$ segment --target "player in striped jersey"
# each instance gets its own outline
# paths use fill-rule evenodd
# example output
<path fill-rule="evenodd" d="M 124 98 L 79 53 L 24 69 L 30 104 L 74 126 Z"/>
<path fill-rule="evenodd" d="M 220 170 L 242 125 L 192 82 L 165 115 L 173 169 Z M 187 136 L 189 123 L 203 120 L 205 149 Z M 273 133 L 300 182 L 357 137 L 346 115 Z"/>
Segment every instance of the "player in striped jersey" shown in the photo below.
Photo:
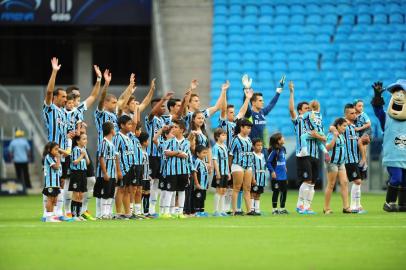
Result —
<path fill-rule="evenodd" d="M 98 160 L 99 158 L 98 166 L 100 167 L 97 171 L 96 180 L 96 184 L 94 188 L 94 196 L 101 199 L 100 209 L 100 213 L 96 213 L 97 218 L 107 219 L 111 219 L 112 209 L 112 204 L 114 195 L 116 180 L 118 178 L 118 174 L 120 174 L 120 166 L 117 152 L 115 147 L 112 141 L 115 134 L 115 130 L 113 122 L 106 122 L 102 125 L 103 133 L 104 137 L 100 147 L 100 151 L 98 153 Z"/>
<path fill-rule="evenodd" d="M 330 207 L 331 195 L 335 185 L 337 177 L 338 177 L 340 184 L 340 189 L 343 202 L 343 213 L 351 213 L 348 202 L 348 181 L 345 168 L 346 150 L 345 139 L 344 134 L 348 125 L 346 119 L 342 118 L 337 118 L 333 125 L 337 131 L 331 132 L 327 135 L 327 144 L 326 146 L 330 153 L 331 159 L 330 163 L 327 164 L 327 179 L 328 181 L 325 192 L 325 197 L 324 208 L 323 210 L 324 214 L 331 214 L 332 212 Z"/>
<path fill-rule="evenodd" d="M 120 131 L 114 136 L 113 140 L 113 144 L 115 145 L 119 160 L 120 168 L 120 172 L 118 175 L 117 190 L 115 200 L 116 212 L 117 218 L 131 218 L 130 202 L 131 186 L 135 177 L 134 168 L 134 158 L 135 160 L 134 146 L 132 141 L 127 135 L 133 130 L 133 124 L 132 120 L 129 116 L 123 115 L 118 120 Z M 124 206 L 124 215 L 122 210 L 122 206 Z"/>
<path fill-rule="evenodd" d="M 358 146 L 360 150 L 361 159 L 360 162 L 360 167 L 362 167 L 362 171 L 366 171 L 368 166 L 367 165 L 367 148 L 369 143 L 371 139 L 372 132 L 371 127 L 371 122 L 368 116 L 364 111 L 364 104 L 362 100 L 358 99 L 356 100 L 355 100 L 353 104 L 356 111 L 356 115 L 357 115 L 355 122 L 356 128 L 355 128 L 359 135 L 357 136 L 367 138 L 364 140 L 360 140 Z M 365 145 L 364 143 L 365 140 Z"/>
<path fill-rule="evenodd" d="M 149 141 L 149 137 L 148 133 L 144 132 L 141 132 L 138 138 L 140 143 L 142 147 L 141 152 L 142 150 L 142 164 L 143 168 L 142 173 L 142 199 L 143 213 L 145 216 L 149 216 L 150 188 L 150 172 L 148 155 L 147 150 L 148 145 Z"/>
<path fill-rule="evenodd" d="M 289 82 L 290 95 L 289 104 L 289 111 L 296 135 L 296 147 L 297 169 L 297 174 L 298 178 L 302 183 L 299 189 L 299 192 L 296 211 L 301 214 L 315 214 L 311 207 L 315 191 L 314 190 L 314 184 L 319 176 L 319 160 L 318 162 L 319 154 L 317 144 L 314 139 L 308 140 L 308 150 L 309 156 L 301 157 L 299 153 L 302 147 L 300 138 L 306 131 L 303 119 L 303 114 L 309 110 L 309 105 L 306 101 L 300 102 L 297 106 L 297 112 L 295 111 L 294 96 L 294 86 L 293 82 Z M 315 138 L 322 140 L 325 137 L 318 136 L 317 132 L 314 131 L 310 134 Z"/>
<path fill-rule="evenodd" d="M 170 203 L 176 191 L 178 194 L 178 199 L 179 209 L 177 214 L 179 218 L 184 218 L 183 211 L 185 200 L 185 189 L 188 182 L 192 164 L 192 157 L 190 149 L 190 142 L 184 137 L 185 127 L 185 122 L 182 120 L 174 120 L 171 132 L 173 134 L 174 138 L 168 140 L 165 145 L 164 150 L 164 154 L 167 158 L 165 169 L 166 179 L 166 190 L 161 192 L 166 192 L 164 206 L 164 213 L 163 217 L 166 218 L 170 217 L 169 212 Z"/>
<path fill-rule="evenodd" d="M 191 89 L 192 93 L 190 96 L 189 101 L 185 104 L 188 106 L 188 110 L 184 116 L 184 118 L 186 125 L 186 130 L 189 130 L 192 119 L 193 113 L 199 111 L 203 113 L 205 119 L 208 118 L 220 109 L 222 105 L 228 87 L 228 85 L 226 89 L 224 83 L 222 87 L 221 93 L 215 105 L 206 109 L 200 109 L 200 99 L 198 95 L 199 94 L 193 93 L 197 88 L 199 84 L 197 80 L 192 80 L 191 84 L 190 85 L 190 91 Z"/>
<path fill-rule="evenodd" d="M 214 138 L 216 142 L 212 149 L 212 156 L 214 172 L 212 182 L 212 187 L 216 188 L 216 192 L 214 196 L 214 216 L 227 216 L 224 205 L 225 201 L 225 194 L 228 183 L 231 179 L 231 176 L 229 171 L 228 156 L 228 149 L 226 145 L 227 136 L 227 132 L 221 128 L 217 128 L 214 132 Z"/>
<path fill-rule="evenodd" d="M 193 177 L 194 183 L 193 198 L 194 202 L 193 204 L 195 212 L 197 217 L 208 217 L 208 213 L 204 211 L 205 205 L 206 196 L 206 192 L 208 188 L 208 167 L 206 161 L 208 157 L 209 148 L 203 145 L 198 145 L 195 150 L 196 158 L 193 165 Z"/>
<path fill-rule="evenodd" d="M 58 194 L 60 193 L 60 184 L 61 169 L 59 149 L 59 145 L 54 142 L 48 142 L 44 148 L 43 158 L 44 162 L 43 170 L 44 174 L 44 188 L 42 192 L 47 198 L 45 209 L 46 209 L 44 214 L 46 222 L 61 222 L 55 215 L 54 210 L 54 206 L 56 203 Z"/>
<path fill-rule="evenodd" d="M 266 184 L 266 162 L 265 157 L 263 153 L 263 144 L 261 139 L 257 138 L 252 141 L 253 147 L 253 169 L 252 176 L 251 199 L 251 212 L 253 212 L 257 215 L 261 215 L 260 210 L 260 195 L 264 192 L 264 188 Z"/>
<path fill-rule="evenodd" d="M 80 221 L 85 220 L 81 215 L 81 210 L 83 199 L 83 193 L 87 191 L 87 180 L 86 175 L 87 165 L 90 161 L 87 155 L 86 147 L 87 143 L 87 135 L 84 133 L 81 134 L 73 138 L 73 149 L 71 155 L 71 161 L 70 166 L 71 172 L 71 176 L 69 187 L 69 192 L 73 192 L 71 207 L 71 212 L 75 220 Z"/>
<path fill-rule="evenodd" d="M 247 211 L 249 215 L 254 215 L 254 213 L 250 211 L 251 209 L 250 193 L 252 177 L 252 167 L 253 163 L 252 156 L 252 143 L 249 137 L 251 130 L 252 124 L 248 119 L 243 119 L 238 121 L 235 131 L 236 135 L 232 140 L 231 147 L 229 151 L 232 175 L 233 179 L 233 194 L 232 201 L 233 215 L 235 215 L 237 208 L 237 198 L 239 192 L 242 186 L 244 194 L 243 194 L 246 206 Z"/>
<path fill-rule="evenodd" d="M 359 141 L 359 137 L 355 129 L 356 112 L 353 104 L 347 104 L 345 107 L 345 118 L 348 124 L 345 132 L 346 152 L 346 159 L 345 166 L 348 179 L 352 183 L 351 192 L 351 201 L 350 205 L 351 209 L 354 213 L 366 213 L 361 204 L 361 186 L 363 178 L 364 178 L 359 167 L 359 158 L 360 156 L 358 147 Z"/>
<path fill-rule="evenodd" d="M 271 176 L 271 185 L 273 193 L 272 196 L 272 208 L 273 206 L 272 214 L 289 214 L 289 212 L 285 209 L 285 205 L 287 197 L 287 179 L 286 156 L 286 150 L 284 146 L 285 140 L 281 133 L 274 133 L 270 138 L 269 142 L 270 148 L 268 149 L 269 155 L 267 161 L 267 167 L 270 172 Z M 277 205 L 279 194 L 280 196 L 280 210 L 277 209 Z"/>

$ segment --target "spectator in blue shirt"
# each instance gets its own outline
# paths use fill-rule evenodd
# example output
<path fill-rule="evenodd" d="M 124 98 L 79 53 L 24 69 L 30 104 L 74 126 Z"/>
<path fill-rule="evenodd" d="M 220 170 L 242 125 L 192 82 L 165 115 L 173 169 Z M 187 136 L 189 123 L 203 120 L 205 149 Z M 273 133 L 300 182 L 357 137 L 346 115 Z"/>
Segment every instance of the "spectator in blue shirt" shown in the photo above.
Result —
<path fill-rule="evenodd" d="M 17 178 L 22 179 L 24 183 L 26 188 L 32 188 L 30 180 L 28 164 L 29 163 L 30 155 L 31 148 L 26 138 L 24 138 L 24 131 L 18 129 L 15 134 L 16 138 L 12 140 L 8 148 L 8 150 L 11 159 L 14 163 Z"/>

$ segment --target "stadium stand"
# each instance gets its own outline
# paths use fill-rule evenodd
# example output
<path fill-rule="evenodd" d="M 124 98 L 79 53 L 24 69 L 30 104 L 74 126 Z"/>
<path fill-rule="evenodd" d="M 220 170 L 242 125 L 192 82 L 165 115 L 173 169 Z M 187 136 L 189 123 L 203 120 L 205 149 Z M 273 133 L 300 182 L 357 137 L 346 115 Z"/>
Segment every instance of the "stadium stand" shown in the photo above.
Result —
<path fill-rule="evenodd" d="M 372 92 L 370 86 L 374 80 L 382 80 L 387 84 L 399 78 L 406 78 L 406 55 L 405 51 L 406 31 L 405 17 L 406 13 L 406 1 L 342 0 L 335 1 L 325 0 L 260 0 L 256 1 L 230 0 L 214 0 L 214 11 L 212 49 L 211 101 L 213 105 L 220 91 L 221 83 L 226 79 L 230 80 L 231 87 L 229 95 L 237 107 L 242 103 L 242 94 L 241 77 L 245 72 L 254 79 L 253 88 L 263 93 L 266 102 L 271 99 L 278 81 L 282 74 L 286 74 L 288 81 L 293 80 L 295 84 L 295 101 L 318 99 L 321 103 L 325 126 L 329 125 L 335 118 L 342 115 L 342 109 L 344 104 L 360 98 L 366 101 L 365 111 L 373 117 L 372 107 L 368 105 Z M 289 94 L 288 86 L 285 90 L 281 96 L 276 107 L 268 116 L 268 128 L 270 132 L 278 130 L 288 136 L 294 133 L 287 110 Z M 380 135 L 375 124 L 374 135 Z"/>

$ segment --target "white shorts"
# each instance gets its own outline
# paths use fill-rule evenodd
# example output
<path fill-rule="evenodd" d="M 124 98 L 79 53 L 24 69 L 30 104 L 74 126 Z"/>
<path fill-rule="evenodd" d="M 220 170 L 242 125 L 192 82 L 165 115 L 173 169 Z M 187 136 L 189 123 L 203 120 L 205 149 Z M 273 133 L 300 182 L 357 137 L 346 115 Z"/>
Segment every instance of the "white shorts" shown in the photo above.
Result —
<path fill-rule="evenodd" d="M 236 164 L 232 164 L 231 168 L 231 172 L 243 172 L 245 171 L 244 168 L 239 165 Z M 252 170 L 252 167 L 247 168 L 249 169 L 245 169 L 248 170 Z"/>

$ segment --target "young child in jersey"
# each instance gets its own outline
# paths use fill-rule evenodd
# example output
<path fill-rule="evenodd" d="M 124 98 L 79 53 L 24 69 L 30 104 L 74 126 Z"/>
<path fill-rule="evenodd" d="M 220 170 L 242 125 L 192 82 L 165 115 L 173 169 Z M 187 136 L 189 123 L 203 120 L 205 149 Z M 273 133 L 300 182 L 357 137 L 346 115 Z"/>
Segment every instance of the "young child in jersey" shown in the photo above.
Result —
<path fill-rule="evenodd" d="M 48 142 L 44 148 L 43 156 L 44 188 L 42 192 L 47 198 L 45 208 L 46 208 L 45 219 L 46 222 L 61 222 L 55 215 L 54 211 L 54 207 L 57 202 L 57 197 L 60 192 L 61 163 L 60 158 L 59 149 L 59 145 L 54 142 Z"/>
<path fill-rule="evenodd" d="M 98 164 L 101 174 L 96 180 L 96 184 L 94 189 L 95 197 L 101 197 L 101 211 L 100 215 L 101 219 L 112 219 L 112 206 L 115 190 L 116 181 L 120 166 L 118 158 L 118 154 L 114 145 L 112 141 L 115 134 L 115 128 L 112 122 L 106 122 L 102 124 L 103 135 L 104 137 L 102 141 L 100 146 L 100 150 L 98 154 L 99 163 Z"/>
<path fill-rule="evenodd" d="M 216 188 L 216 192 L 214 196 L 214 212 L 213 216 L 228 216 L 224 211 L 225 194 L 228 183 L 231 179 L 231 175 L 229 170 L 228 159 L 228 149 L 226 145 L 227 137 L 227 132 L 221 128 L 217 128 L 214 132 L 214 138 L 216 142 L 212 149 L 212 156 L 214 172 L 212 182 L 212 187 Z"/>
<path fill-rule="evenodd" d="M 364 104 L 362 100 L 359 99 L 354 101 L 354 107 L 356 111 L 357 117 L 355 121 L 356 130 L 359 138 L 364 137 L 368 137 L 368 139 L 366 140 L 359 140 L 358 142 L 358 146 L 360 150 L 361 157 L 361 161 L 359 162 L 359 166 L 364 173 L 367 169 L 367 148 L 369 143 L 371 139 L 372 132 L 371 127 L 371 123 L 370 119 L 367 114 L 363 111 Z"/>
<path fill-rule="evenodd" d="M 198 145 L 195 149 L 196 158 L 194 162 L 193 171 L 193 176 L 194 186 L 193 197 L 194 203 L 193 203 L 195 210 L 195 215 L 198 217 L 208 217 L 208 213 L 204 211 L 205 206 L 206 192 L 208 188 L 208 169 L 207 164 L 205 161 L 207 158 L 209 150 L 208 147 L 202 145 Z"/>
<path fill-rule="evenodd" d="M 285 141 L 281 133 L 275 133 L 270 137 L 270 141 L 269 155 L 267 161 L 267 167 L 270 172 L 271 176 L 271 184 L 273 193 L 272 198 L 272 208 L 273 206 L 272 214 L 290 214 L 285 208 L 287 193 L 287 179 L 286 156 L 286 150 L 284 146 Z M 279 210 L 277 209 L 278 197 L 280 201 L 280 206 Z"/>
<path fill-rule="evenodd" d="M 73 137 L 73 149 L 71 155 L 70 169 L 71 171 L 69 187 L 69 192 L 73 192 L 72 197 L 71 208 L 71 212 L 73 216 L 75 221 L 82 221 L 86 220 L 81 216 L 81 211 L 83 199 L 83 193 L 87 191 L 87 178 L 86 176 L 87 166 L 90 162 L 86 149 L 87 141 L 87 135 L 84 133 L 79 134 L 81 135 Z"/>
<path fill-rule="evenodd" d="M 147 149 L 149 142 L 149 137 L 148 133 L 142 131 L 138 137 L 140 143 L 142 147 L 142 151 L 143 157 L 142 162 L 143 166 L 142 185 L 142 201 L 143 211 L 144 215 L 148 217 L 149 215 L 150 193 L 150 170 Z"/>
<path fill-rule="evenodd" d="M 261 195 L 264 191 L 264 188 L 266 184 L 266 162 L 265 157 L 263 153 L 263 143 L 261 139 L 257 138 L 252 140 L 253 150 L 253 171 L 252 176 L 253 176 L 251 192 L 251 212 L 253 212 L 257 215 L 261 215 L 260 208 L 260 199 Z"/>
<path fill-rule="evenodd" d="M 307 148 L 307 140 L 312 138 L 317 140 L 317 144 L 320 150 L 324 153 L 326 162 L 330 162 L 330 157 L 324 143 L 321 139 L 322 137 L 325 140 L 326 137 L 323 130 L 322 117 L 320 110 L 320 103 L 316 100 L 314 100 L 309 103 L 310 111 L 303 114 L 303 118 L 306 125 L 307 132 L 301 135 L 301 147 L 300 156 L 308 156 L 309 154 Z M 311 133 L 315 129 L 317 137 L 313 137 Z"/>

